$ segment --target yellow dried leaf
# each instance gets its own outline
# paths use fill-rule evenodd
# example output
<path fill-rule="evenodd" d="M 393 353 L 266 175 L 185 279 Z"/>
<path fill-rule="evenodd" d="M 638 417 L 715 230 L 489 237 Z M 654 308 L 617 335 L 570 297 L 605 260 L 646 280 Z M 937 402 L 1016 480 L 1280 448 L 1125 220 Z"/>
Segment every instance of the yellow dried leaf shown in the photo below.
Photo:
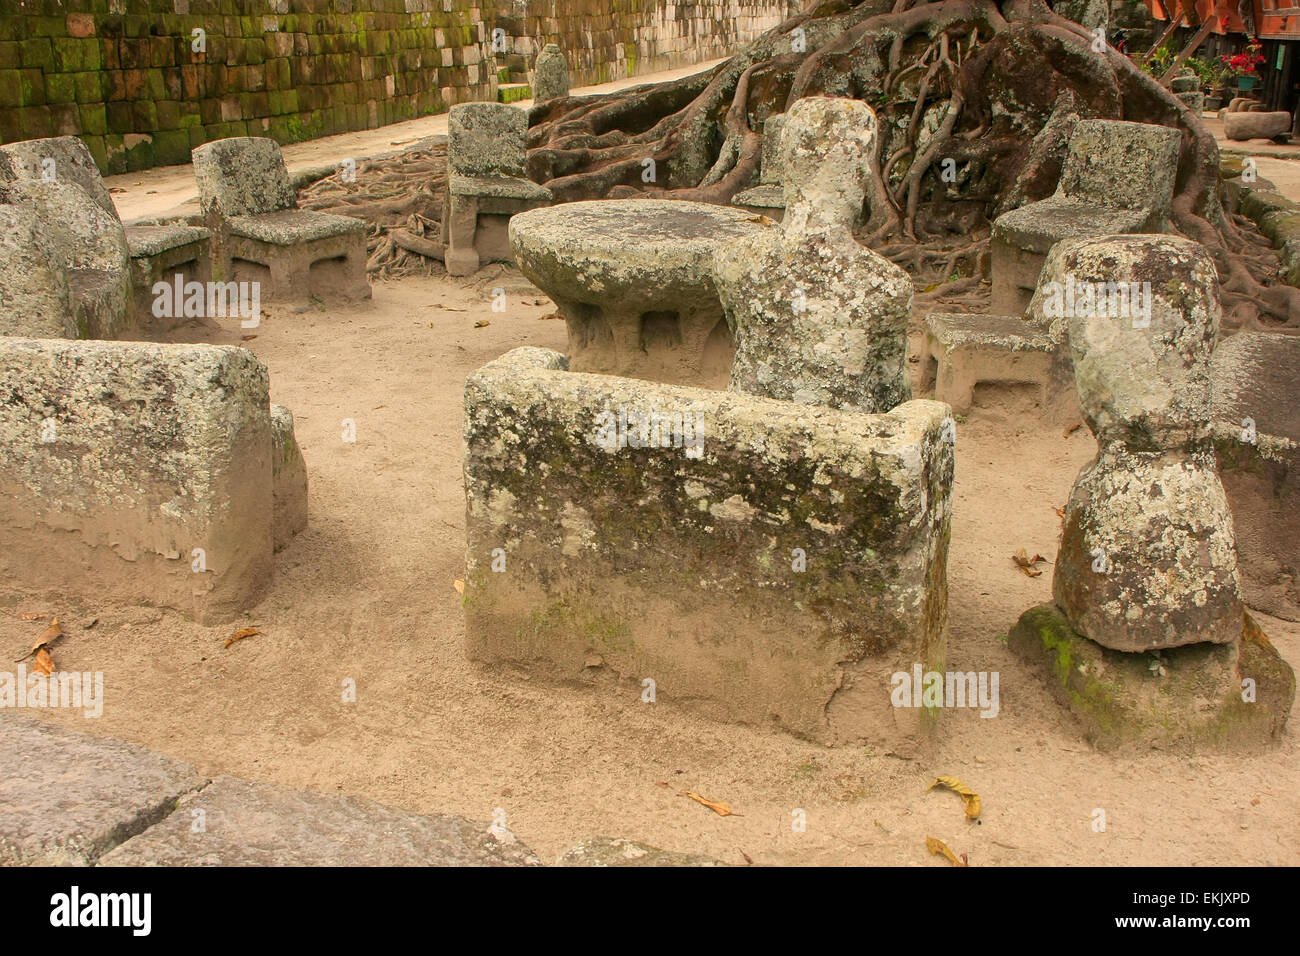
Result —
<path fill-rule="evenodd" d="M 691 792 L 684 792 L 683 795 L 709 808 L 721 816 L 726 816 L 733 815 L 733 812 L 726 803 L 716 802 L 707 799 L 698 794 Z"/>
<path fill-rule="evenodd" d="M 949 776 L 940 776 L 927 788 L 927 792 L 941 786 L 950 790 L 961 796 L 965 804 L 965 811 L 967 818 L 973 820 L 979 818 L 981 810 L 980 797 L 958 778 Z"/>
<path fill-rule="evenodd" d="M 57 618 L 52 618 L 49 626 L 44 629 L 33 644 L 29 653 L 33 653 L 45 646 L 51 643 L 63 634 Z"/>
<path fill-rule="evenodd" d="M 453 584 L 456 591 L 461 594 L 464 594 L 465 588 L 465 584 L 464 580 L 460 579 L 456 579 Z"/>
<path fill-rule="evenodd" d="M 236 632 L 227 639 L 224 645 L 225 649 L 229 647 L 234 643 L 248 637 L 261 634 L 260 630 L 251 627 L 241 629 Z"/>
<path fill-rule="evenodd" d="M 1043 572 L 1035 568 L 1034 565 L 1045 560 L 1041 555 L 1035 554 L 1031 559 L 1027 554 L 1026 550 L 1022 548 L 1012 555 L 1012 559 L 1016 564 L 1027 576 L 1032 577 L 1040 576 Z"/>
<path fill-rule="evenodd" d="M 34 663 L 34 671 L 48 677 L 53 673 L 54 665 L 51 656 L 46 648 L 42 647 L 36 652 Z"/>
<path fill-rule="evenodd" d="M 480 328 L 489 326 L 490 322 L 487 320 L 479 320 L 474 322 L 474 328 Z"/>
<path fill-rule="evenodd" d="M 960 867 L 967 867 L 970 865 L 963 859 L 959 859 L 948 846 L 936 838 L 930 837 L 926 837 L 926 846 L 930 853 L 934 855 L 941 855 L 948 859 L 953 866 Z"/>

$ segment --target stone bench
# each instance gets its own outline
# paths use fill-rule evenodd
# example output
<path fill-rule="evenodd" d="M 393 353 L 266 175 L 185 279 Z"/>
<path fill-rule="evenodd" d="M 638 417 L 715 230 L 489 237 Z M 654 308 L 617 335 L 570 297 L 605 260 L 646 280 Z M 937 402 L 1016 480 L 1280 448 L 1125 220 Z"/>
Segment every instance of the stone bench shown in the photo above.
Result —
<path fill-rule="evenodd" d="M 229 621 L 257 602 L 270 578 L 277 489 L 283 502 L 305 495 L 305 470 L 296 468 L 291 426 L 272 428 L 266 367 L 247 349 L 219 346 L 0 338 L 0 434 L 6 435 L 6 453 L 0 460 L 0 577 L 35 591 L 60 590 L 94 601 L 107 599 L 175 608 L 206 624 Z M 301 520 L 288 515 L 286 526 L 301 527 Z M 272 456 L 286 463 L 275 469 Z"/>
<path fill-rule="evenodd" d="M 1039 404 L 1048 405 L 1055 383 L 1054 370 L 1057 347 L 1048 330 L 1017 315 L 993 315 L 938 313 L 927 316 L 922 376 L 923 387 L 933 384 L 935 400 L 948 403 L 956 414 L 966 414 L 972 406 L 975 387 L 983 382 L 1037 384 Z"/>
<path fill-rule="evenodd" d="M 471 374 L 465 388 L 467 530 L 466 631 L 470 658 L 560 680 L 593 680 L 604 674 L 635 682 L 635 695 L 652 679 L 660 702 L 674 701 L 720 719 L 775 727 L 825 741 L 871 740 L 903 747 L 921 731 L 920 711 L 891 706 L 891 675 L 942 662 L 946 643 L 946 566 L 954 447 L 945 438 L 950 410 L 939 402 L 913 401 L 874 415 L 737 394 L 568 371 L 563 354 L 521 347 Z"/>
<path fill-rule="evenodd" d="M 1021 314 L 1029 303 L 1048 251 L 1056 242 L 1070 238 L 1129 233 L 1161 233 L 1167 229 L 1180 142 L 1178 130 L 1168 127 L 1119 121 L 1081 120 L 1074 127 L 1056 194 L 1003 214 L 994 223 L 990 245 L 992 283 L 991 312 L 998 314 Z"/>

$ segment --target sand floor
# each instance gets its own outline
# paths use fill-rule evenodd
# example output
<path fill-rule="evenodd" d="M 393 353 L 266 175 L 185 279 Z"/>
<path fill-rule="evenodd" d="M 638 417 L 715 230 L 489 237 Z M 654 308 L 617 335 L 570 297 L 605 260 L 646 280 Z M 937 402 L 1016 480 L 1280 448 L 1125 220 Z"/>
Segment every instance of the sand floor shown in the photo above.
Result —
<path fill-rule="evenodd" d="M 611 834 L 738 863 L 949 865 L 925 851 L 925 837 L 939 837 L 975 864 L 1294 864 L 1300 857 L 1300 778 L 1295 721 L 1282 745 L 1264 756 L 1101 755 L 1093 751 L 1042 685 L 1000 641 L 1023 610 L 1050 597 L 1051 572 L 1030 580 L 1009 559 L 1016 549 L 1055 555 L 1061 507 L 1077 470 L 1096 450 L 1086 428 L 1064 437 L 1015 392 L 981 394 L 984 405 L 959 426 L 950 580 L 950 668 L 1000 672 L 1001 714 L 985 720 L 975 710 L 945 711 L 934 757 L 909 760 L 855 748 L 826 749 L 776 732 L 715 723 L 676 708 L 668 694 L 642 704 L 639 686 L 553 686 L 479 670 L 464 659 L 461 600 L 452 583 L 464 572 L 461 397 L 465 375 L 515 345 L 565 348 L 565 330 L 548 301 L 503 265 L 470 279 L 414 278 L 376 285 L 372 304 L 355 310 L 293 313 L 271 309 L 247 346 L 272 370 L 272 400 L 291 407 L 310 474 L 310 527 L 279 555 L 268 596 L 245 616 L 264 633 L 223 649 L 223 641 L 240 624 L 203 628 L 168 610 L 78 603 L 60 594 L 18 594 L 0 584 L 0 646 L 21 654 L 39 627 L 19 613 L 57 613 L 67 631 L 54 656 L 60 669 L 103 670 L 106 700 L 102 719 L 49 711 L 43 717 L 94 733 L 133 741 L 196 764 L 202 771 L 364 796 L 416 812 L 452 812 L 487 821 L 501 807 L 513 832 L 549 861 L 578 839 Z M 956 795 L 924 789 L 940 773 L 960 776 L 984 799 L 981 823 L 967 823 Z M 1259 621 L 1292 666 L 1300 666 L 1300 627 L 1261 616 Z M 189 328 L 179 338 L 239 345 L 241 332 L 233 320 L 217 331 Z M 724 818 L 678 794 L 687 789 L 730 804 L 737 814 Z M 491 312 L 490 291 L 507 289 L 507 312 Z M 357 701 L 344 704 L 341 687 L 347 677 L 356 681 Z M 341 440 L 345 417 L 356 422 L 356 442 Z M 792 830 L 793 812 L 806 812 L 806 832 Z M 1106 813 L 1105 832 L 1092 829 L 1096 809 Z"/>

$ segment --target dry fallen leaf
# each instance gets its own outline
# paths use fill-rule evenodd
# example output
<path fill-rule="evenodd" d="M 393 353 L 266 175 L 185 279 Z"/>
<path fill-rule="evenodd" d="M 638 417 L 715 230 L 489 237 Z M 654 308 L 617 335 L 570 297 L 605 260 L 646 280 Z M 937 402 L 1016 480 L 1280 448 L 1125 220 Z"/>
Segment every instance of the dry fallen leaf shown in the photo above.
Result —
<path fill-rule="evenodd" d="M 489 326 L 490 322 L 487 320 L 477 320 L 474 324 L 474 328 L 480 328 Z"/>
<path fill-rule="evenodd" d="M 54 664 L 48 651 L 43 646 L 36 652 L 34 664 L 34 670 L 39 673 L 47 677 L 51 675 L 54 669 Z"/>
<path fill-rule="evenodd" d="M 439 309 L 447 311 L 454 311 L 461 312 L 466 311 L 465 309 L 452 307 L 441 303 L 433 303 L 425 307 L 430 308 Z"/>
<path fill-rule="evenodd" d="M 248 637 L 261 634 L 260 630 L 250 627 L 241 629 L 236 632 L 226 640 L 224 647 L 228 648 L 234 643 Z"/>
<path fill-rule="evenodd" d="M 770 226 L 775 225 L 775 221 L 762 214 L 747 219 L 746 222 L 757 223 L 766 226 Z"/>
<path fill-rule="evenodd" d="M 665 788 L 669 787 L 669 783 L 666 781 L 656 781 L 656 785 Z"/>
<path fill-rule="evenodd" d="M 930 837 L 926 837 L 926 844 L 927 848 L 933 855 L 942 855 L 948 859 L 953 866 L 961 867 L 965 867 L 969 866 L 965 859 L 965 853 L 960 860 L 948 846 L 936 838 Z"/>
<path fill-rule="evenodd" d="M 539 316 L 539 320 L 562 320 L 564 317 L 560 312 L 552 312 L 541 316 Z"/>
<path fill-rule="evenodd" d="M 249 341 L 257 338 L 259 336 L 256 334 L 247 334 L 245 335 L 241 335 L 241 341 Z"/>
<path fill-rule="evenodd" d="M 35 653 L 47 645 L 52 643 L 63 634 L 62 630 L 57 618 L 52 618 L 50 625 L 43 630 L 30 649 L 29 654 Z"/>
<path fill-rule="evenodd" d="M 726 816 L 733 815 L 733 812 L 727 804 L 718 802 L 711 801 L 693 792 L 686 791 L 679 794 L 685 796 L 709 808 L 721 816 Z"/>
<path fill-rule="evenodd" d="M 742 849 L 737 848 L 738 850 L 748 865 L 753 865 L 753 859 Z"/>
<path fill-rule="evenodd" d="M 974 820 L 980 816 L 980 797 L 957 778 L 949 776 L 939 776 L 927 789 L 927 793 L 936 787 L 941 786 L 953 791 L 961 796 L 965 804 L 965 812 L 968 819 Z"/>
<path fill-rule="evenodd" d="M 465 584 L 464 580 L 460 579 L 456 579 L 454 582 L 454 587 L 457 592 L 463 594 L 465 589 Z"/>
<path fill-rule="evenodd" d="M 1027 554 L 1024 548 L 1020 548 L 1012 557 L 1018 567 L 1029 577 L 1039 577 L 1043 572 L 1034 568 L 1034 564 L 1046 561 L 1041 555 L 1035 554 L 1031 559 Z"/>
<path fill-rule="evenodd" d="M 1075 431 L 1082 427 L 1083 423 L 1081 420 L 1075 422 L 1067 427 L 1064 431 L 1064 437 L 1068 437 Z"/>

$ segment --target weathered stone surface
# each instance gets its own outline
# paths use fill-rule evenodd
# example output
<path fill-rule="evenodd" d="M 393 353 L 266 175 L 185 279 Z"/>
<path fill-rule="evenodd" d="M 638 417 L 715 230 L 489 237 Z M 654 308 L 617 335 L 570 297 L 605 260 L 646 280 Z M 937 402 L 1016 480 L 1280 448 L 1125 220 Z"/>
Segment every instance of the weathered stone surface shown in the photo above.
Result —
<path fill-rule="evenodd" d="M 783 214 L 785 201 L 783 181 L 785 162 L 782 133 L 785 119 L 785 114 L 775 114 L 764 120 L 759 185 L 737 193 L 732 200 L 733 205 L 761 211 L 771 210 L 774 217 L 779 220 Z"/>
<path fill-rule="evenodd" d="M 507 104 L 477 102 L 457 104 L 451 108 L 448 119 L 448 174 L 474 177 L 525 177 L 524 165 L 528 116 L 526 111 Z"/>
<path fill-rule="evenodd" d="M 679 853 L 663 850 L 644 844 L 622 838 L 599 837 L 580 842 L 565 852 L 554 865 L 561 867 L 714 867 L 728 865 L 715 859 L 700 855 Z"/>
<path fill-rule="evenodd" d="M 1223 118 L 1225 138 L 1236 141 L 1243 141 L 1253 139 L 1270 139 L 1290 133 L 1292 125 L 1292 117 L 1288 111 L 1266 112 L 1234 112 L 1230 110 Z"/>
<path fill-rule="evenodd" d="M 1044 603 L 1025 612 L 1009 634 L 1008 647 L 1044 674 L 1057 698 L 1076 716 L 1088 740 L 1100 750 L 1149 749 L 1192 751 L 1203 749 L 1261 750 L 1282 736 L 1295 698 L 1295 675 L 1247 614 L 1238 625 L 1238 636 L 1229 644 L 1199 644 L 1144 655 L 1106 649 L 1073 630 L 1058 608 Z"/>
<path fill-rule="evenodd" d="M 1049 256 L 1030 312 L 1066 324 L 1079 397 L 1085 420 L 1100 442 L 1121 441 L 1134 452 L 1188 448 L 1203 440 L 1210 417 L 1210 357 L 1217 339 L 1221 314 L 1217 269 L 1206 248 L 1193 241 L 1171 236 L 1112 237 L 1072 240 L 1057 245 Z"/>
<path fill-rule="evenodd" d="M 505 829 L 494 833 L 488 826 L 450 815 L 426 816 L 393 809 L 361 798 L 313 793 L 222 776 L 185 800 L 171 816 L 102 857 L 102 866 L 520 866 L 541 865 L 533 853 Z M 203 810 L 203 832 L 194 832 L 195 810 Z"/>
<path fill-rule="evenodd" d="M 209 220 L 267 213 L 296 207 L 296 194 L 291 184 L 279 145 L 273 139 L 258 137 L 230 137 L 201 145 L 191 152 L 202 212 Z"/>
<path fill-rule="evenodd" d="M 1232 512 L 1239 554 L 1239 565 L 1245 597 L 1250 606 L 1291 621 L 1300 619 L 1300 338 L 1281 334 L 1242 331 L 1220 343 L 1213 356 L 1214 438 L 1222 480 Z"/>
<path fill-rule="evenodd" d="M 272 446 L 273 521 L 274 550 L 278 551 L 287 545 L 295 535 L 308 526 L 308 476 L 305 462 L 294 433 L 293 413 L 283 405 L 271 404 L 270 411 Z"/>
<path fill-rule="evenodd" d="M 272 472 L 267 370 L 250 351 L 229 347 L 40 340 L 0 338 L 0 433 L 6 436 L 6 454 L 0 458 L 0 526 L 5 546 L 0 552 L 0 573 L 37 592 L 58 588 L 94 599 L 112 598 L 175 607 L 211 624 L 232 618 L 252 603 L 270 577 L 272 548 Z M 202 549 L 204 571 L 191 570 L 199 560 L 194 549 Z"/>
<path fill-rule="evenodd" d="M 119 220 L 96 203 L 86 191 L 71 181 L 46 182 L 38 179 L 17 179 L 4 186 L 7 203 L 30 206 L 34 211 L 44 240 L 38 245 L 48 251 L 52 264 L 65 270 L 76 336 L 86 338 L 115 338 L 127 325 L 131 295 L 129 253 L 123 228 Z"/>
<path fill-rule="evenodd" d="M 1028 306 L 1049 250 L 1057 242 L 1071 238 L 1122 233 L 1159 233 L 1167 231 L 1180 139 L 1177 129 L 1157 125 L 1087 119 L 1076 121 L 1070 129 L 1069 146 L 1055 194 L 1048 198 L 1004 213 L 995 220 L 990 245 L 993 286 L 990 309 L 997 314 L 1018 314 Z"/>
<path fill-rule="evenodd" d="M 230 235 L 252 239 L 275 246 L 293 246 L 350 234 L 364 234 L 368 228 L 366 221 L 353 217 L 303 210 L 289 209 L 259 215 L 231 217 L 228 221 Z"/>
<path fill-rule="evenodd" d="M 920 712 L 890 706 L 890 674 L 943 660 L 946 637 L 946 559 L 951 511 L 952 445 L 945 440 L 947 405 L 912 401 L 878 416 L 734 394 L 567 372 L 560 354 L 530 349 L 514 351 L 469 376 L 465 394 L 466 476 L 468 549 L 465 598 L 468 649 L 473 660 L 513 664 L 556 679 L 652 678 L 661 702 L 674 701 L 723 719 L 776 726 L 820 740 L 874 740 L 905 747 L 922 729 Z"/>
<path fill-rule="evenodd" d="M 52 723 L 0 709 L 0 866 L 91 865 L 112 848 L 165 817 L 183 795 L 195 790 L 207 782 L 192 766 L 130 744 L 68 730 Z"/>
<path fill-rule="evenodd" d="M 356 218 L 296 209 L 296 196 L 278 144 L 269 138 L 235 137 L 203 145 L 192 152 L 202 211 L 213 234 L 213 275 L 219 281 L 257 282 L 261 301 L 283 300 L 304 303 L 314 297 L 356 302 L 372 296 L 366 273 L 365 222 Z"/>
<path fill-rule="evenodd" d="M 38 212 L 33 205 L 4 202 L 0 204 L 0 335 L 47 338 L 76 337 L 77 329 L 66 270 Z"/>
<path fill-rule="evenodd" d="M 1192 92 L 1199 92 L 1201 89 L 1200 79 L 1193 73 L 1182 73 L 1173 77 L 1168 88 L 1176 94 Z"/>
<path fill-rule="evenodd" d="M 116 208 L 97 168 L 93 156 L 78 136 L 61 136 L 50 138 L 20 141 L 0 146 L 0 175 L 0 179 L 14 180 L 21 179 L 70 183 L 79 186 L 107 213 L 114 218 L 118 218 Z"/>
<path fill-rule="evenodd" d="M 1211 454 L 1127 453 L 1117 446 L 1104 446 L 1097 459 L 1082 470 L 1066 503 L 1062 540 L 1055 567 L 1052 594 L 1077 630 L 1111 649 L 1141 651 L 1203 642 L 1228 643 L 1239 633 L 1241 606 L 1231 512 Z"/>
<path fill-rule="evenodd" d="M 559 46 L 549 42 L 538 54 L 535 63 L 532 83 L 534 104 L 539 104 L 569 95 L 570 83 L 568 64 Z"/>
<path fill-rule="evenodd" d="M 1180 137 L 1179 130 L 1167 126 L 1106 120 L 1085 119 L 1076 124 L 1071 132 L 1069 154 L 1063 170 L 1059 189 L 1063 194 L 1117 208 L 1147 210 L 1153 225 L 1166 222 L 1170 213 Z"/>
<path fill-rule="evenodd" d="M 756 237 L 764 228 L 745 210 L 709 204 L 668 200 L 619 200 L 569 203 L 522 213 L 510 219 L 509 238 L 521 272 L 555 301 L 568 326 L 570 359 L 574 370 L 624 375 L 670 382 L 724 386 L 732 365 L 734 344 L 714 285 L 712 255 L 718 244 L 732 238 Z"/>
<path fill-rule="evenodd" d="M 1137 651 L 1202 642 L 1229 643 L 1238 637 L 1241 607 L 1231 515 L 1217 473 L 1210 435 L 1210 361 L 1221 317 L 1217 273 L 1207 250 L 1190 240 L 1164 236 L 1115 236 L 1066 241 L 1052 248 L 1030 311 L 1052 321 L 1056 339 L 1066 327 L 1081 414 L 1101 446 L 1097 458 L 1080 472 L 1066 506 L 1062 542 L 1055 569 L 1053 595 L 1075 630 L 1111 649 Z"/>
<path fill-rule="evenodd" d="M 775 114 L 768 117 L 763 123 L 763 139 L 760 164 L 760 184 L 779 184 L 783 182 L 786 159 L 783 132 L 786 118 L 784 114 Z"/>
<path fill-rule="evenodd" d="M 907 326 L 914 284 L 902 269 L 856 242 L 851 231 L 863 204 L 875 142 L 876 118 L 870 107 L 857 100 L 810 96 L 798 101 L 786 116 L 782 134 L 787 163 L 784 180 L 785 214 L 781 224 L 719 247 L 713 256 L 714 281 L 738 346 L 727 389 L 762 396 L 873 413 L 887 411 L 912 397 L 906 368 Z"/>
<path fill-rule="evenodd" d="M 1021 316 L 939 313 L 927 316 L 922 380 L 926 387 L 933 385 L 935 399 L 949 404 L 957 414 L 965 414 L 972 407 L 976 385 L 987 382 L 1032 383 L 1039 386 L 1038 399 L 1045 412 L 1049 410 L 1053 419 L 1077 420 L 1077 403 L 1073 397 L 1073 383 L 1068 374 L 1068 362 L 1061 362 L 1061 343 L 1053 338 L 1045 324 L 1032 322 Z"/>

